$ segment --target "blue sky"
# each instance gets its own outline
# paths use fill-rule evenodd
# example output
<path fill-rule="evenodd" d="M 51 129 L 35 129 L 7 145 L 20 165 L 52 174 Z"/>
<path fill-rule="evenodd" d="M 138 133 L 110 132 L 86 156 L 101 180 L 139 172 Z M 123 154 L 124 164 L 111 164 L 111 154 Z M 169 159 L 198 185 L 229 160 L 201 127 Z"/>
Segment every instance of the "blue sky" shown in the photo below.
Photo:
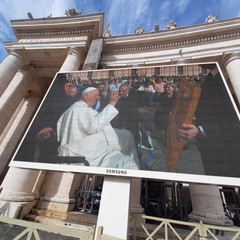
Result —
<path fill-rule="evenodd" d="M 105 12 L 105 26 L 110 22 L 110 32 L 112 36 L 127 34 L 133 34 L 136 27 L 139 26 L 144 29 L 145 32 L 149 32 L 153 31 L 156 24 L 160 25 L 160 30 L 164 30 L 171 19 L 172 20 L 177 23 L 177 27 L 184 27 L 203 23 L 208 15 L 216 16 L 218 13 L 218 19 L 220 20 L 237 17 L 240 17 L 240 0 L 50 0 L 52 1 L 46 0 L 0 0 L 0 64 L 7 55 L 4 45 L 4 41 L 14 41 L 15 37 L 11 28 L 10 20 L 23 19 L 28 19 L 27 13 L 31 12 L 34 18 L 42 18 L 52 14 L 52 17 L 60 17 L 65 16 L 65 10 L 73 8 L 77 10 L 82 10 L 83 14 L 88 14 L 101 12 Z"/>

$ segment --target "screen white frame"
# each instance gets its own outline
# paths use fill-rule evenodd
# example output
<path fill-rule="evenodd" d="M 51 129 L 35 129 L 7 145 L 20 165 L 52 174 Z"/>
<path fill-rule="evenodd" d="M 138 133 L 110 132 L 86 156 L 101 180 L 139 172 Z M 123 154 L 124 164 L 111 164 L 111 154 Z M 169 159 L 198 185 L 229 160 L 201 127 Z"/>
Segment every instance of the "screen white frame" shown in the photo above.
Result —
<path fill-rule="evenodd" d="M 14 159 L 31 125 L 35 118 L 54 82 L 58 73 L 57 73 L 41 103 L 33 118 L 18 147 L 13 156 L 9 166 L 14 167 L 38 170 L 45 170 L 65 172 L 84 173 L 100 175 L 105 175 L 126 177 L 141 178 L 152 179 L 156 179 L 166 181 L 170 181 L 188 183 L 195 183 L 210 184 L 226 186 L 240 186 L 240 178 L 230 177 L 225 177 L 204 175 L 181 173 L 169 172 L 151 171 L 141 170 L 119 169 L 96 167 L 69 165 L 42 163 L 34 162 L 14 161 Z M 216 64 L 220 73 L 229 96 L 231 100 L 237 116 L 240 122 L 240 115 L 237 108 L 222 72 L 220 67 L 217 62 L 205 62 L 203 63 L 182 64 L 172 65 L 160 65 L 159 67 L 177 66 L 188 65 L 212 64 Z M 114 69 L 106 69 L 102 70 L 90 70 L 93 71 L 105 71 L 116 70 Z M 147 68 L 149 67 L 135 67 L 131 69 Z M 79 71 L 69 71 L 64 73 L 70 73 L 79 72 Z M 117 71 L 120 68 L 116 68 Z"/>

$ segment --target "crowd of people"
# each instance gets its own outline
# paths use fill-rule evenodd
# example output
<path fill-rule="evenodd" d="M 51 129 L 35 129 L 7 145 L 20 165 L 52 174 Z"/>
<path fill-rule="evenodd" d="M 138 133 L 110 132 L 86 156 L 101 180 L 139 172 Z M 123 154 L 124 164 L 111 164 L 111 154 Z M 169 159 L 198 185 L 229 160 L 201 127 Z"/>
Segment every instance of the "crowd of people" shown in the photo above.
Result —
<path fill-rule="evenodd" d="M 165 134 L 168 118 L 177 89 L 180 81 L 180 77 L 156 78 L 152 76 L 132 80 L 131 78 L 116 78 L 110 81 L 103 80 L 69 81 L 65 82 L 65 92 L 69 99 L 64 101 L 66 106 L 60 117 L 58 113 L 57 125 L 55 128 L 45 127 L 36 134 L 36 138 L 41 139 L 49 138 L 55 131 L 59 145 L 57 152 L 57 156 L 84 156 L 88 161 L 90 166 L 110 167 L 128 169 L 166 170 L 166 147 Z M 189 140 L 189 127 L 183 127 L 179 136 L 183 141 Z M 154 162 L 154 166 L 149 167 L 149 161 Z"/>
<path fill-rule="evenodd" d="M 67 78 L 66 85 L 65 89 L 67 93 L 73 89 L 79 92 L 88 87 L 94 87 L 98 89 L 100 94 L 99 94 L 101 98 L 105 99 L 109 98 L 111 92 L 119 92 L 121 86 L 128 86 L 128 91 L 127 95 L 137 95 L 138 106 L 148 105 L 154 107 L 158 102 L 160 97 L 168 94 L 167 91 L 172 91 L 174 96 L 177 91 L 181 80 L 181 78 L 194 83 L 200 87 L 203 81 L 203 77 L 199 75 L 200 76 L 143 76 L 133 77 L 127 76 L 117 77 L 109 79 L 92 79 L 82 80 L 79 78 L 71 78 L 71 74 L 67 74 Z M 100 106 L 98 102 L 98 107 Z"/>

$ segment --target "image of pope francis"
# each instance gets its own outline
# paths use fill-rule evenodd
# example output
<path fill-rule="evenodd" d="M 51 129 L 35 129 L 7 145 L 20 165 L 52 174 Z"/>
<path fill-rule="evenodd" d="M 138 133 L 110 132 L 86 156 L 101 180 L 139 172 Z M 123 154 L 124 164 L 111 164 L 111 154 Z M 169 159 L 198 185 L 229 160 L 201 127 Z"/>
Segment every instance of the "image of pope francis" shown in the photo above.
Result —
<path fill-rule="evenodd" d="M 124 169 L 139 169 L 138 163 L 133 156 L 124 154 L 125 151 L 121 151 L 120 142 L 116 131 L 112 127 L 110 123 L 113 118 L 118 114 L 118 110 L 114 107 L 119 99 L 118 93 L 112 93 L 110 97 L 109 104 L 100 112 L 98 112 L 92 108 L 95 104 L 98 98 L 99 92 L 97 88 L 91 87 L 87 87 L 82 93 L 80 100 L 76 102 L 62 114 L 57 123 L 57 136 L 60 143 L 58 151 L 58 156 L 84 156 L 91 166 L 96 167 L 121 168 Z"/>

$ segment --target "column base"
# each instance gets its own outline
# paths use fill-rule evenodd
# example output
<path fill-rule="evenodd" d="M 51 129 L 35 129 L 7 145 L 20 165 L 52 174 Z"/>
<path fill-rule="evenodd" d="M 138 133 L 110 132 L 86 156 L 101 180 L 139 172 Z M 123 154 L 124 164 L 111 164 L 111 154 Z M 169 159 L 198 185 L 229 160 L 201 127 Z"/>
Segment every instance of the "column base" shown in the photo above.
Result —
<path fill-rule="evenodd" d="M 200 213 L 193 212 L 188 215 L 188 220 L 191 222 L 197 222 L 199 223 L 201 221 L 206 224 L 216 225 L 223 226 L 233 226 L 233 221 L 228 218 L 228 217 L 220 215 L 215 214 L 201 213 Z"/>
<path fill-rule="evenodd" d="M 11 202 L 11 201 L 16 202 L 30 202 L 34 201 L 37 197 L 37 196 L 38 195 L 24 192 L 11 192 L 5 191 L 1 193 L 0 197 L 0 201 Z"/>
<path fill-rule="evenodd" d="M 144 213 L 144 208 L 139 204 L 132 204 L 131 203 L 129 212 L 130 216 L 129 225 L 131 228 L 140 227 L 141 227 L 141 225 L 145 223 L 145 221 L 142 217 L 142 216 Z"/>
<path fill-rule="evenodd" d="M 33 207 L 34 205 L 35 207 L 37 200 L 30 202 L 14 202 L 4 201 L 0 201 L 0 216 L 2 216 L 12 218 L 17 218 L 22 219 L 25 215 L 29 213 Z"/>
<path fill-rule="evenodd" d="M 144 208 L 139 204 L 131 204 L 130 207 L 130 213 L 143 214 L 144 212 Z"/>

